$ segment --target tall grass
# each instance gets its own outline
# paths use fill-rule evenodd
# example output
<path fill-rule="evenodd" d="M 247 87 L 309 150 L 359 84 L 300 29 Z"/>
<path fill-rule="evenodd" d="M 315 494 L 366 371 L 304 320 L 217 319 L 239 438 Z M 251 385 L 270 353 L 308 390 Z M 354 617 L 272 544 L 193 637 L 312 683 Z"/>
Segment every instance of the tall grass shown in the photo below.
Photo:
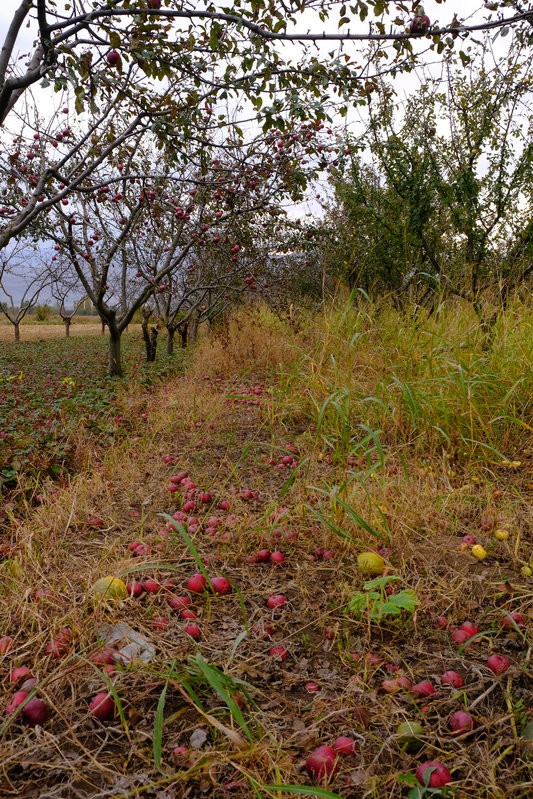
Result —
<path fill-rule="evenodd" d="M 533 346 L 533 311 L 515 306 L 500 318 L 489 339 L 468 308 L 456 304 L 444 309 L 437 318 L 420 318 L 368 303 L 359 308 L 350 301 L 343 306 L 327 308 L 319 321 L 309 325 L 308 334 L 315 342 L 309 351 L 308 343 L 285 372 L 278 388 L 286 419 L 296 412 L 312 425 L 317 438 L 332 456 L 341 460 L 349 456 L 383 458 L 383 447 L 394 445 L 431 457 L 445 449 L 452 457 L 497 460 L 511 456 L 531 427 L 531 413 Z"/>

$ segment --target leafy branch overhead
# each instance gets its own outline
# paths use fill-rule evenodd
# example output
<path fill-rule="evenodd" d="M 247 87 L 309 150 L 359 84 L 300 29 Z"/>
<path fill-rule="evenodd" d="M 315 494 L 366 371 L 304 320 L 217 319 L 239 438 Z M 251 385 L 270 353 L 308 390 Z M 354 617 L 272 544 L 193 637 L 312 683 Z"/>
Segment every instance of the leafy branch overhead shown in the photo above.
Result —
<path fill-rule="evenodd" d="M 124 4 L 116 0 L 97 0 L 88 12 L 75 4 L 62 6 L 47 0 L 23 0 L 11 19 L 0 56 L 0 118 L 3 122 L 27 89 L 42 81 L 53 82 L 57 91 L 70 83 L 75 86 L 80 107 L 98 94 L 107 94 L 119 74 L 137 72 L 159 82 L 179 75 L 196 105 L 206 93 L 228 98 L 237 89 L 253 96 L 263 92 L 274 96 L 278 89 L 302 85 L 317 95 L 327 86 L 342 95 L 348 82 L 354 91 L 363 77 L 357 51 L 354 57 L 340 50 L 335 58 L 311 55 L 305 45 L 328 41 L 344 44 L 370 42 L 378 47 L 372 58 L 376 71 L 407 68 L 418 59 L 412 39 L 424 38 L 430 51 L 453 50 L 457 40 L 462 41 L 472 32 L 493 29 L 505 32 L 511 26 L 525 26 L 526 37 L 533 13 L 508 0 L 485 4 L 484 15 L 476 24 L 462 24 L 455 19 L 431 22 L 418 4 L 371 0 L 349 3 L 302 2 L 274 3 L 236 1 L 230 6 L 210 4 L 205 10 L 153 0 Z M 24 68 L 20 69 L 18 41 L 27 24 L 34 31 L 37 44 Z M 142 84 L 131 81 L 129 89 L 137 105 L 154 98 Z M 295 62 L 283 54 L 282 42 L 300 43 L 301 53 Z M 117 75 L 104 81 L 102 73 L 111 66 Z M 364 25 L 367 30 L 353 30 L 350 26 Z"/>

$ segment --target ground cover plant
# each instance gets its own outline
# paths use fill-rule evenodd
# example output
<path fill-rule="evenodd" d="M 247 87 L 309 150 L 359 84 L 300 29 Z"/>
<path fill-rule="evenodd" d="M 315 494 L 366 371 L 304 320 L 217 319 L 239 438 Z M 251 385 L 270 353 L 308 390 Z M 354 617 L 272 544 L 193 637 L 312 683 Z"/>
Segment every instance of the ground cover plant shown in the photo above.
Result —
<path fill-rule="evenodd" d="M 22 496 L 28 497 L 38 493 L 43 479 L 60 477 L 63 471 L 78 467 L 90 454 L 93 447 L 108 447 L 119 437 L 127 434 L 130 428 L 129 415 L 142 412 L 137 405 L 125 410 L 119 403 L 124 387 L 106 377 L 105 366 L 107 341 L 100 336 L 71 339 L 48 340 L 42 333 L 41 340 L 4 344 L 0 353 L 0 492 L 13 498 L 19 489 Z M 140 336 L 134 334 L 129 338 L 127 353 L 129 375 L 135 384 L 137 379 L 150 381 L 179 365 L 179 355 L 172 361 L 168 359 L 150 370 L 144 368 Z M 139 398 L 141 405 L 147 398 Z"/>
<path fill-rule="evenodd" d="M 503 314 L 489 342 L 471 312 L 455 305 L 436 319 L 415 318 L 352 301 L 314 315 L 282 320 L 261 306 L 240 310 L 216 336 L 201 340 L 185 373 L 152 389 L 148 406 L 132 420 L 129 436 L 120 439 L 61 490 L 43 494 L 41 505 L 13 530 L 13 549 L 1 563 L 0 644 L 4 713 L 0 726 L 1 794 L 7 797 L 278 797 L 294 795 L 350 797 L 527 797 L 531 790 L 531 625 L 532 621 L 531 502 L 531 311 L 518 305 Z"/>

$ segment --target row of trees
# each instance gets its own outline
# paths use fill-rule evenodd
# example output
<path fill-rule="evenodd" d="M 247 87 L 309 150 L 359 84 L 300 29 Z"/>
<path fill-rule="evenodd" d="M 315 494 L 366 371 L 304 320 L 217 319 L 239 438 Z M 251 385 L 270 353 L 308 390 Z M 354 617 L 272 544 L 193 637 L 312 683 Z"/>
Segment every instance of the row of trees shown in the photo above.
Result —
<path fill-rule="evenodd" d="M 529 42 L 533 13 L 514 0 L 488 2 L 476 24 L 429 22 L 419 1 L 356 0 L 350 5 L 313 0 L 273 2 L 238 0 L 229 7 L 214 2 L 198 9 L 181 0 L 94 0 L 87 9 L 83 1 L 21 0 L 9 27 L 0 56 L 0 192 L 0 268 L 7 272 L 14 262 L 28 274 L 31 266 L 52 283 L 58 297 L 76 290 L 90 298 L 110 333 L 109 374 L 121 374 L 120 337 L 140 307 L 148 305 L 165 319 L 171 340 L 178 325 L 223 307 L 231 295 L 254 288 L 259 260 L 269 281 L 282 282 L 278 252 L 305 249 L 305 237 L 272 243 L 284 203 L 301 200 L 310 181 L 322 170 L 336 164 L 341 188 L 346 157 L 358 147 L 347 144 L 328 128 L 327 117 L 361 104 L 380 105 L 372 121 L 373 152 L 387 155 L 399 176 L 410 154 L 403 147 L 381 146 L 384 135 L 390 141 L 390 104 L 384 86 L 385 75 L 411 69 L 429 54 L 467 62 L 465 43 L 473 31 L 511 32 L 520 47 Z M 28 57 L 19 57 L 27 24 L 35 42 Z M 347 24 L 368 24 L 365 32 L 350 32 Z M 298 32 L 297 24 L 315 25 L 315 31 Z M 410 134 L 413 142 L 420 132 L 413 121 Z M 323 52 L 324 41 L 333 42 L 334 49 Z"/>

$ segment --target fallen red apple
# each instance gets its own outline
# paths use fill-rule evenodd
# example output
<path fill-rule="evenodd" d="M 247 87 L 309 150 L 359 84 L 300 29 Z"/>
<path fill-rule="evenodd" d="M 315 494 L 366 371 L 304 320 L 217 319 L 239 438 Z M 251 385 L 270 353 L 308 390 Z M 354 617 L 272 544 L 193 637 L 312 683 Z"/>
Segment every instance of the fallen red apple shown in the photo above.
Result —
<path fill-rule="evenodd" d="M 68 647 L 67 643 L 56 638 L 47 643 L 45 650 L 45 654 L 53 659 L 60 659 L 68 653 Z"/>
<path fill-rule="evenodd" d="M 26 666 L 21 666 L 12 670 L 10 677 L 10 682 L 15 683 L 25 679 L 31 678 L 32 676 L 30 669 Z"/>
<path fill-rule="evenodd" d="M 424 697 L 428 697 L 433 695 L 436 693 L 436 689 L 430 681 L 423 681 L 411 686 L 410 690 L 413 694 Z"/>
<path fill-rule="evenodd" d="M 110 647 L 104 647 L 100 650 L 96 651 L 91 654 L 90 661 L 98 665 L 112 665 L 115 661 L 116 651 Z"/>
<path fill-rule="evenodd" d="M 114 701 L 111 695 L 105 692 L 100 692 L 90 701 L 88 711 L 91 716 L 101 721 L 105 721 L 109 719 L 114 715 L 115 705 Z"/>
<path fill-rule="evenodd" d="M 322 780 L 326 777 L 330 777 L 334 775 L 337 769 L 337 753 L 332 747 L 323 745 L 319 747 L 315 750 L 306 758 L 305 765 L 306 770 L 311 778 L 318 782 Z"/>
<path fill-rule="evenodd" d="M 446 670 L 440 678 L 441 684 L 445 685 L 449 685 L 455 688 L 459 688 L 464 685 L 464 681 L 462 677 L 456 672 L 452 670 Z"/>
<path fill-rule="evenodd" d="M 481 632 L 481 628 L 469 621 L 466 621 L 461 624 L 460 629 L 468 633 L 471 637 Z"/>
<path fill-rule="evenodd" d="M 22 709 L 22 715 L 25 721 L 32 726 L 41 725 L 47 721 L 50 715 L 50 709 L 43 700 L 34 697 L 27 702 Z"/>
<path fill-rule="evenodd" d="M 144 590 L 148 593 L 154 594 L 159 592 L 162 588 L 160 583 L 155 580 L 151 578 L 147 578 L 147 579 L 143 581 L 142 586 Z"/>
<path fill-rule="evenodd" d="M 261 548 L 255 557 L 257 563 L 258 562 L 262 562 L 260 563 L 268 562 L 270 558 L 272 552 L 268 549 L 262 549 Z"/>
<path fill-rule="evenodd" d="M 203 592 L 206 588 L 207 581 L 204 575 L 200 573 L 194 573 L 186 582 L 186 588 L 194 593 L 199 593 Z"/>
<path fill-rule="evenodd" d="M 184 479 L 188 478 L 188 472 L 184 471 L 181 471 L 171 476 L 170 479 L 171 482 L 177 484 L 181 484 Z"/>
<path fill-rule="evenodd" d="M 337 753 L 345 755 L 351 755 L 360 748 L 358 743 L 352 738 L 348 736 L 339 736 L 333 743 L 333 748 Z"/>
<path fill-rule="evenodd" d="M 133 548 L 132 553 L 134 557 L 145 557 L 151 554 L 151 546 L 146 543 L 139 543 Z"/>
<path fill-rule="evenodd" d="M 271 553 L 269 558 L 270 562 L 274 564 L 279 565 L 285 562 L 285 556 L 282 552 L 278 551 L 275 551 Z"/>
<path fill-rule="evenodd" d="M 501 618 L 500 622 L 500 626 L 504 629 L 513 629 L 525 627 L 525 622 L 524 618 L 520 613 L 516 612 L 512 612 L 505 615 Z"/>
<path fill-rule="evenodd" d="M 266 603 L 268 608 L 273 609 L 283 607 L 286 605 L 287 601 L 285 596 L 281 594 L 274 594 L 269 597 L 268 598 Z"/>
<path fill-rule="evenodd" d="M 101 529 L 101 528 L 105 527 L 105 522 L 100 517 L 96 516 L 93 516 L 88 519 L 87 524 L 89 526 L 93 528 Z"/>
<path fill-rule="evenodd" d="M 128 591 L 128 595 L 132 597 L 139 597 L 142 593 L 144 589 L 142 583 L 137 581 L 133 581 L 125 585 Z"/>
<path fill-rule="evenodd" d="M 401 690 L 410 690 L 412 683 L 407 677 L 399 675 L 393 679 L 387 679 L 382 681 L 381 686 L 383 690 L 387 693 L 395 693 Z"/>
<path fill-rule="evenodd" d="M 283 661 L 287 659 L 288 655 L 288 651 L 281 645 L 277 645 L 270 648 L 269 653 L 270 656 Z"/>
<path fill-rule="evenodd" d="M 173 595 L 169 595 L 167 601 L 171 608 L 177 610 L 181 610 L 186 608 L 193 603 L 191 598 L 186 595 L 179 595 L 181 596 Z"/>
<path fill-rule="evenodd" d="M 437 788 L 443 787 L 453 781 L 451 774 L 447 767 L 437 761 L 429 761 L 420 764 L 416 770 L 415 775 L 420 784 L 426 787 Z"/>
<path fill-rule="evenodd" d="M 489 669 L 496 675 L 499 675 L 507 672 L 511 665 L 509 660 L 505 656 L 497 654 L 493 654 L 487 659 L 486 664 Z"/>
<path fill-rule="evenodd" d="M 211 579 L 211 583 L 212 589 L 215 594 L 222 595 L 229 593 L 231 589 L 231 585 L 229 581 L 225 578 L 221 576 L 216 576 Z"/>
<path fill-rule="evenodd" d="M 22 689 L 15 692 L 5 710 L 5 714 L 8 715 L 12 714 L 27 698 L 30 692 Z"/>
<path fill-rule="evenodd" d="M 469 641 L 472 636 L 466 631 L 462 629 L 458 629 L 453 632 L 451 637 L 452 641 L 459 646 L 464 644 Z"/>
<path fill-rule="evenodd" d="M 473 730 L 475 726 L 475 720 L 465 711 L 459 710 L 451 714 L 449 721 L 449 725 L 452 731 L 457 734 L 461 734 Z"/>
<path fill-rule="evenodd" d="M 251 629 L 251 632 L 254 637 L 261 639 L 272 638 L 274 631 L 273 627 L 262 622 L 254 625 Z"/>
<path fill-rule="evenodd" d="M 201 631 L 198 625 L 192 622 L 185 625 L 183 629 L 185 633 L 195 640 L 199 640 L 201 637 Z"/>
<path fill-rule="evenodd" d="M 189 753 L 189 749 L 184 746 L 177 746 L 172 749 L 172 758 L 178 761 L 182 761 L 186 758 Z"/>

